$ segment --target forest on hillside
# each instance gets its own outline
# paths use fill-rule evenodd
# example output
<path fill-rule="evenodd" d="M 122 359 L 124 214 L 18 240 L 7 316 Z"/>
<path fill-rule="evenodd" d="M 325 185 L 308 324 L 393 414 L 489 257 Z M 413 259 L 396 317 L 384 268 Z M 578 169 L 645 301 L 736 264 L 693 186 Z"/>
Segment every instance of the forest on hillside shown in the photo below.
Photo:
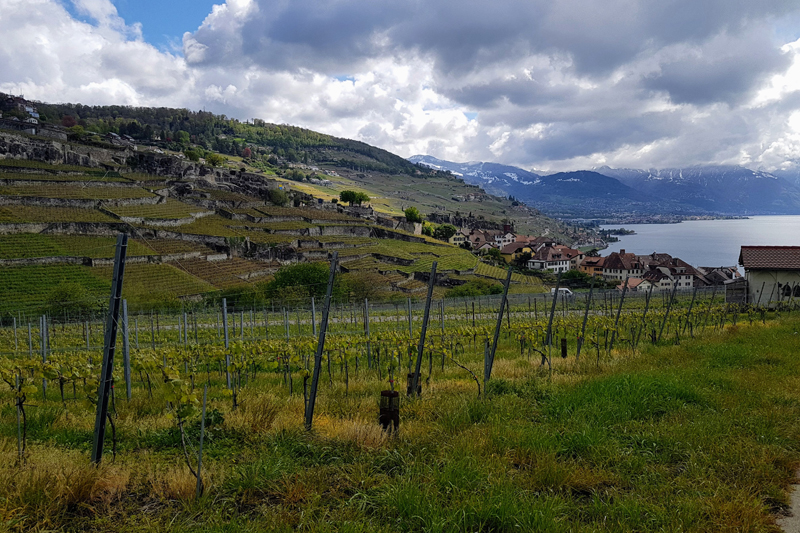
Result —
<path fill-rule="evenodd" d="M 71 129 L 75 135 L 116 133 L 129 136 L 139 141 L 163 144 L 169 149 L 182 150 L 192 144 L 219 153 L 243 157 L 260 156 L 267 160 L 271 154 L 287 162 L 331 164 L 359 171 L 374 171 L 395 174 L 435 174 L 435 171 L 415 165 L 392 153 L 359 141 L 338 138 L 295 126 L 273 124 L 257 119 L 247 122 L 208 112 L 163 107 L 99 106 L 65 103 L 54 104 L 35 102 L 41 121 L 61 125 Z M 1 98 L 8 96 L 0 93 Z"/>

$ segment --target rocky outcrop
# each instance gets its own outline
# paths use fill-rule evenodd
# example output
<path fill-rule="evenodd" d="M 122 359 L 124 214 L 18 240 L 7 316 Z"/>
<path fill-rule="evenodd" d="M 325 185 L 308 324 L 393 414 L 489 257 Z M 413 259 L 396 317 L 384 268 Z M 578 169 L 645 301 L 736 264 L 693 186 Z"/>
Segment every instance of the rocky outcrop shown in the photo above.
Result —
<path fill-rule="evenodd" d="M 129 157 L 135 153 L 130 147 L 104 148 L 89 145 L 68 143 L 58 140 L 48 140 L 20 135 L 13 132 L 0 130 L 0 158 L 30 160 L 39 161 L 51 164 L 61 164 L 92 167 L 101 167 L 105 165 L 124 165 Z"/>

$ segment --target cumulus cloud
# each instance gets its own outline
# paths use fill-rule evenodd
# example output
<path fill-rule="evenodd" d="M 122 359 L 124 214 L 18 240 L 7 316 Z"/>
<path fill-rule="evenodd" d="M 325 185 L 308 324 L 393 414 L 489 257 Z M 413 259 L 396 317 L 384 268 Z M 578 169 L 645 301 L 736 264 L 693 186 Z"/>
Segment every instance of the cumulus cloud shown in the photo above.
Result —
<path fill-rule="evenodd" d="M 779 41 L 800 12 L 797 0 L 671 0 L 657 3 L 644 0 L 425 0 L 229 0 L 214 7 L 200 27 L 183 34 L 183 56 L 160 51 L 143 40 L 140 26 L 121 20 L 111 0 L 71 0 L 75 10 L 91 21 L 75 21 L 57 0 L 0 0 L 0 89 L 44 100 L 105 104 L 164 105 L 206 109 L 241 119 L 258 117 L 272 122 L 290 123 L 375 144 L 404 156 L 422 152 L 453 160 L 492 160 L 550 171 L 608 164 L 619 166 L 677 166 L 707 163 L 739 163 L 776 169 L 800 158 L 799 116 L 800 44 Z"/>

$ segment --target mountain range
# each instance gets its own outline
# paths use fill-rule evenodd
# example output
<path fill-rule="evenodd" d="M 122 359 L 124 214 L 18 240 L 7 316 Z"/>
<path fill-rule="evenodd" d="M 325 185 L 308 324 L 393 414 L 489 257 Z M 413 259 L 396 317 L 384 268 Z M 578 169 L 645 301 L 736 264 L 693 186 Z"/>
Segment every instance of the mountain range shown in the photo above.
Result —
<path fill-rule="evenodd" d="M 594 169 L 550 174 L 540 174 L 509 165 L 481 162 L 457 163 L 421 155 L 408 158 L 411 162 L 440 170 L 446 170 L 462 178 L 467 183 L 481 186 L 493 194 L 511 196 L 552 216 L 568 218 L 590 218 L 626 215 L 717 215 L 800 214 L 800 179 L 790 174 L 778 175 L 737 166 L 696 166 L 684 168 L 652 169 L 615 169 L 606 166 Z"/>

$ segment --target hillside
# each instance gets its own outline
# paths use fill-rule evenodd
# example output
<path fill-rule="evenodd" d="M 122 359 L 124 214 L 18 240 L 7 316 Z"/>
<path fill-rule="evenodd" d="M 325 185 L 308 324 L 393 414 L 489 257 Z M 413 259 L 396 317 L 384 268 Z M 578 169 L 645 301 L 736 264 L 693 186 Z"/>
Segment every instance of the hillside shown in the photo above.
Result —
<path fill-rule="evenodd" d="M 510 222 L 518 231 L 535 234 L 550 233 L 571 241 L 570 229 L 538 212 L 507 200 L 508 194 L 483 191 L 450 174 L 415 164 L 385 150 L 354 140 L 339 138 L 294 126 L 272 124 L 256 119 L 246 122 L 207 112 L 183 109 L 118 106 L 87 106 L 79 104 L 55 104 L 36 102 L 40 123 L 66 127 L 71 140 L 84 144 L 102 145 L 109 134 L 128 135 L 140 148 L 160 150 L 167 153 L 180 154 L 188 149 L 202 157 L 207 152 L 222 154 L 233 168 L 244 167 L 248 170 L 293 181 L 292 188 L 326 199 L 336 198 L 342 189 L 356 189 L 367 193 L 374 200 L 370 203 L 377 211 L 399 216 L 406 207 L 416 206 L 422 214 L 457 212 L 497 223 Z M 320 177 L 332 182 L 324 186 L 312 183 L 309 178 Z M 0 94 L 0 102 L 8 95 Z"/>
<path fill-rule="evenodd" d="M 174 125 L 191 129 L 187 143 L 173 139 L 138 142 L 129 133 L 105 132 L 114 123 L 117 132 L 135 131 L 119 109 L 113 121 L 77 105 L 76 126 L 47 125 L 47 115 L 57 116 L 63 106 L 38 105 L 43 118 L 36 135 L 0 128 L 0 276 L 6 288 L 0 314 L 11 315 L 47 312 L 81 313 L 101 304 L 109 292 L 115 235 L 122 230 L 132 235 L 124 297 L 138 310 L 176 308 L 190 301 L 227 296 L 231 304 L 254 305 L 264 301 L 266 284 L 283 265 L 326 260 L 337 249 L 350 298 L 418 298 L 426 288 L 425 280 L 433 261 L 438 261 L 437 296 L 442 296 L 448 288 L 474 279 L 503 280 L 504 270 L 481 263 L 468 251 L 413 233 L 395 217 L 406 207 L 414 205 L 423 213 L 455 213 L 479 225 L 500 226 L 508 220 L 520 230 L 560 234 L 566 227 L 510 200 L 493 196 L 446 173 L 421 168 L 380 149 L 291 127 L 249 124 L 192 114 Z M 370 206 L 345 206 L 331 202 L 345 189 L 364 191 L 371 197 Z M 230 151 L 224 159 L 209 147 L 203 132 L 217 134 L 211 145 L 230 142 Z M 519 279 L 530 291 L 542 290 L 538 280 Z M 292 305 L 291 295 L 283 295 L 284 304 Z M 141 116 L 145 110 L 130 110 L 131 115 Z M 229 127 L 242 136 L 231 139 Z M 72 306 L 56 305 L 63 301 L 79 303 Z"/>

